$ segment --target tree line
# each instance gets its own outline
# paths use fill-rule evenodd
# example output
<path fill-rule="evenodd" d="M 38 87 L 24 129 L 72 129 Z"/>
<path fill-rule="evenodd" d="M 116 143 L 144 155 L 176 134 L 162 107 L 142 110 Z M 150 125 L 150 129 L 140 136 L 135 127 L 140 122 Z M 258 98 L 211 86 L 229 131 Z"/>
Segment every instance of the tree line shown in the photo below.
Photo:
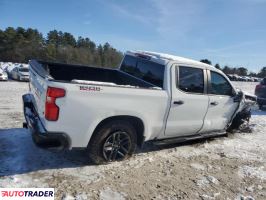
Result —
<path fill-rule="evenodd" d="M 117 67 L 122 59 L 122 53 L 114 48 L 108 43 L 97 45 L 87 37 L 79 37 L 76 39 L 71 33 L 54 30 L 50 31 L 44 38 L 43 34 L 36 29 L 29 28 L 25 29 L 21 27 L 15 28 L 9 27 L 4 30 L 0 30 L 0 61 L 9 62 L 27 63 L 31 59 L 38 59 L 42 60 L 66 63 L 110 67 Z M 243 67 L 231 67 L 227 66 L 221 67 L 218 63 L 214 66 L 227 74 L 237 74 L 241 76 L 245 76 L 266 77 L 266 67 L 262 68 L 259 73 L 248 72 L 247 68 Z M 212 64 L 208 59 L 202 59 L 201 62 Z"/>
<path fill-rule="evenodd" d="M 214 65 L 217 69 L 221 70 L 226 74 L 236 74 L 240 76 L 247 76 L 258 77 L 262 78 L 266 77 L 266 67 L 264 67 L 258 72 L 259 73 L 249 72 L 247 68 L 243 67 L 230 67 L 226 65 L 223 67 L 221 67 L 218 63 Z M 203 59 L 199 61 L 201 62 L 212 65 L 212 62 L 210 60 L 206 59 Z"/>
<path fill-rule="evenodd" d="M 6 62 L 28 63 L 29 59 L 38 59 L 42 60 L 66 63 L 110 67 L 114 67 L 118 66 L 122 58 L 122 53 L 115 49 L 108 43 L 97 45 L 87 37 L 79 37 L 76 39 L 71 33 L 54 30 L 50 31 L 44 38 L 43 34 L 36 29 L 29 28 L 25 29 L 21 27 L 15 28 L 9 27 L 4 30 L 0 30 L 0 60 Z"/>

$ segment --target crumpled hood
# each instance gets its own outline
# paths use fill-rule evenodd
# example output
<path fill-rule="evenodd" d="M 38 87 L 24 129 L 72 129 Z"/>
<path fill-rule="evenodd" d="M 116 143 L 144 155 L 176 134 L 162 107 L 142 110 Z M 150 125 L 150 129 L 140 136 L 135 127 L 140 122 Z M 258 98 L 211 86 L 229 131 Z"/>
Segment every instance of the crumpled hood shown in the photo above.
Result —
<path fill-rule="evenodd" d="M 257 96 L 253 94 L 248 93 L 243 91 L 245 100 L 245 103 L 248 103 L 254 105 L 257 101 Z"/>
<path fill-rule="evenodd" d="M 231 131 L 239 129 L 241 126 L 242 125 L 246 124 L 247 125 L 251 116 L 251 107 L 257 103 L 257 98 L 255 95 L 239 90 L 238 89 L 237 93 L 234 98 L 234 102 L 237 103 L 238 103 L 238 105 L 227 127 L 227 131 L 231 132 Z"/>
<path fill-rule="evenodd" d="M 254 105 L 257 103 L 257 97 L 256 95 L 250 94 L 244 91 L 240 90 L 239 92 L 238 90 L 240 97 L 240 103 L 238 108 L 236 112 L 236 113 L 240 112 L 245 109 L 249 109 Z"/>

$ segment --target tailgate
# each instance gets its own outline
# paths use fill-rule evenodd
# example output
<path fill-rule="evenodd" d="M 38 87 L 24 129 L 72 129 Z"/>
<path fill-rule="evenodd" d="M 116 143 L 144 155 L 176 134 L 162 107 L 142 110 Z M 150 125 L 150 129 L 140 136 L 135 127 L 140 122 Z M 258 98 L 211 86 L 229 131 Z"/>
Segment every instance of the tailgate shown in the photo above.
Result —
<path fill-rule="evenodd" d="M 42 121 L 43 121 L 44 117 L 45 105 L 46 95 L 47 85 L 45 79 L 36 73 L 32 67 L 30 65 L 30 83 L 29 81 L 30 87 L 30 92 L 34 97 L 33 102 L 35 109 L 39 116 Z"/>

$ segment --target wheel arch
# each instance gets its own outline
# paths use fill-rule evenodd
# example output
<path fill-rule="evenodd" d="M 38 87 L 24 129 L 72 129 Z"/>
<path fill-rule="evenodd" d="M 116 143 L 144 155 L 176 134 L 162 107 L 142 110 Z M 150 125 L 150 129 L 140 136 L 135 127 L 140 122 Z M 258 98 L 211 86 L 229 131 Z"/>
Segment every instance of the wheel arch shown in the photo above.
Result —
<path fill-rule="evenodd" d="M 120 115 L 116 116 L 112 116 L 104 119 L 99 123 L 98 124 L 94 130 L 91 137 L 92 139 L 94 135 L 107 123 L 112 122 L 110 121 L 120 120 L 125 121 L 131 124 L 135 128 L 137 135 L 137 144 L 140 148 L 141 147 L 145 139 L 144 132 L 145 128 L 144 123 L 140 118 L 134 116 L 124 115 Z"/>

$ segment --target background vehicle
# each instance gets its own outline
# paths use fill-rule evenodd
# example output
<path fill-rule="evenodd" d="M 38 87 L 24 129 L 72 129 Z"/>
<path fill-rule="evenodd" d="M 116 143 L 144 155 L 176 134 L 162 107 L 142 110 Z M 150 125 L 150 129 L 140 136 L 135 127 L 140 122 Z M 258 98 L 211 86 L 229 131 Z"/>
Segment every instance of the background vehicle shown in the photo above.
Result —
<path fill-rule="evenodd" d="M 0 69 L 0 81 L 7 81 L 8 80 L 8 76 L 7 75 L 5 71 L 4 73 L 4 71 Z"/>
<path fill-rule="evenodd" d="M 259 78 L 255 77 L 253 77 L 254 81 L 255 82 L 259 82 Z"/>
<path fill-rule="evenodd" d="M 259 106 L 260 109 L 264 109 L 264 106 L 266 106 L 266 78 L 263 78 L 261 82 L 256 86 L 255 90 L 255 94 L 257 97 L 257 102 Z"/>
<path fill-rule="evenodd" d="M 12 70 L 16 67 L 13 65 L 6 65 L 4 69 L 4 70 L 7 74 L 9 78 L 12 78 L 11 75 Z"/>
<path fill-rule="evenodd" d="M 255 77 L 247 76 L 239 76 L 236 74 L 226 74 L 228 78 L 232 81 L 236 81 L 251 82 L 258 82 L 259 78 Z"/>
<path fill-rule="evenodd" d="M 171 55 L 149 52 L 133 51 L 126 54 L 119 69 L 108 69 L 44 62 L 30 61 L 30 92 L 23 96 L 25 118 L 27 122 L 24 126 L 30 128 L 36 145 L 48 148 L 68 148 L 81 147 L 88 148 L 89 157 L 96 163 L 125 159 L 133 153 L 137 145 L 141 145 L 144 141 L 153 140 L 158 144 L 171 143 L 214 136 L 225 133 L 230 128 L 239 126 L 243 120 L 250 117 L 249 106 L 246 102 L 245 95 L 235 90 L 226 76 L 219 70 L 207 64 Z"/>
<path fill-rule="evenodd" d="M 12 79 L 22 81 L 29 81 L 29 68 L 21 67 L 14 67 L 16 68 L 12 69 L 11 74 Z"/>

